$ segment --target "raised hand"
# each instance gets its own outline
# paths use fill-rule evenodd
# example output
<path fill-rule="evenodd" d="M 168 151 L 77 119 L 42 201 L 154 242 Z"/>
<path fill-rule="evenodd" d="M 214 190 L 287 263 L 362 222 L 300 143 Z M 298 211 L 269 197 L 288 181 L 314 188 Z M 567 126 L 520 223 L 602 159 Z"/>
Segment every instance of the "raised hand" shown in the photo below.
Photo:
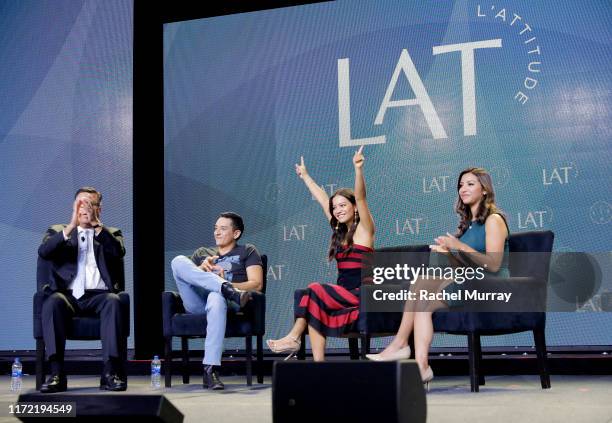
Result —
<path fill-rule="evenodd" d="M 362 153 L 363 149 L 363 145 L 358 149 L 360 150 L 356 151 L 353 157 L 353 163 L 355 168 L 362 168 L 362 167 L 364 163 L 364 156 Z"/>
<path fill-rule="evenodd" d="M 300 164 L 295 164 L 295 166 L 296 174 L 302 179 L 303 179 L 308 175 L 304 161 L 303 156 L 301 156 L 301 160 Z"/>

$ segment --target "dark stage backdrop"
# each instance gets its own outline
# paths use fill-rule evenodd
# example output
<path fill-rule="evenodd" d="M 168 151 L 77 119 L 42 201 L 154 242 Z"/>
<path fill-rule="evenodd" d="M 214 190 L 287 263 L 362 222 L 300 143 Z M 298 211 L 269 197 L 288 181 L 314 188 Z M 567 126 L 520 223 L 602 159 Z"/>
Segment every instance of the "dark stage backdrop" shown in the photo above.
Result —
<path fill-rule="evenodd" d="M 102 218 L 104 223 L 122 228 L 126 243 L 126 282 L 128 292 L 132 292 L 132 96 L 133 5 L 132 0 L 21 0 L 0 2 L 0 155 L 2 162 L 0 169 L 0 268 L 2 293 L 0 303 L 0 350 L 33 349 L 35 345 L 32 335 L 32 297 L 36 287 L 36 267 L 37 249 L 48 224 L 67 222 L 70 218 L 74 192 L 82 185 L 94 185 L 104 194 Z M 69 342 L 67 348 L 95 348 L 100 344 Z"/>
<path fill-rule="evenodd" d="M 456 228 L 454 209 L 456 175 L 465 167 L 477 165 L 491 170 L 500 204 L 507 213 L 511 232 L 546 229 L 556 232 L 555 251 L 610 251 L 612 187 L 610 183 L 612 120 L 612 5 L 603 1 L 522 2 L 454 1 L 348 1 L 324 3 L 172 23 L 164 25 L 165 171 L 165 244 L 166 288 L 175 289 L 169 264 L 176 254 L 190 254 L 197 246 L 213 244 L 212 228 L 216 214 L 227 209 L 239 212 L 246 220 L 244 239 L 269 255 L 267 333 L 272 339 L 285 334 L 293 320 L 293 290 L 314 281 L 334 281 L 336 268 L 324 260 L 330 231 L 318 206 L 292 169 L 302 154 L 310 173 L 328 192 L 353 184 L 351 157 L 359 145 L 365 144 L 365 169 L 370 205 L 377 224 L 377 247 L 432 242 L 433 238 Z M 612 313 L 550 313 L 547 334 L 548 345 L 612 345 Z M 485 339 L 485 345 L 532 345 L 530 334 Z M 465 340 L 450 336 L 435 336 L 434 346 L 460 346 Z M 609 266 L 605 269 L 602 290 L 611 289 Z M 599 304 L 596 297 L 580 311 L 596 310 Z M 332 346 L 346 347 L 346 341 L 332 340 Z"/>

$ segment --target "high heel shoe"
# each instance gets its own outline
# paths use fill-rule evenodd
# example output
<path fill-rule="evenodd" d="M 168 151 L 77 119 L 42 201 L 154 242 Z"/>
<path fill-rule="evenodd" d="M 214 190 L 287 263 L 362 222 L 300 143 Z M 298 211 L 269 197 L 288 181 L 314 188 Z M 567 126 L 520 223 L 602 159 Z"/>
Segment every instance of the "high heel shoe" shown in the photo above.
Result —
<path fill-rule="evenodd" d="M 429 383 L 433 380 L 434 376 L 433 370 L 429 365 L 428 367 L 421 375 L 422 381 L 426 391 L 429 391 Z"/>
<path fill-rule="evenodd" d="M 410 345 L 400 349 L 383 357 L 382 353 L 374 354 L 366 354 L 366 358 L 373 361 L 393 361 L 406 359 L 410 359 L 411 352 Z"/>
<path fill-rule="evenodd" d="M 288 337 L 294 344 L 293 346 L 289 347 L 280 348 L 275 346 L 274 343 L 278 341 L 274 340 L 266 340 L 267 345 L 272 352 L 277 353 L 285 353 L 289 352 L 289 355 L 283 360 L 286 361 L 293 357 L 299 350 L 301 346 L 301 342 L 298 338 L 294 338 L 289 336 Z"/>

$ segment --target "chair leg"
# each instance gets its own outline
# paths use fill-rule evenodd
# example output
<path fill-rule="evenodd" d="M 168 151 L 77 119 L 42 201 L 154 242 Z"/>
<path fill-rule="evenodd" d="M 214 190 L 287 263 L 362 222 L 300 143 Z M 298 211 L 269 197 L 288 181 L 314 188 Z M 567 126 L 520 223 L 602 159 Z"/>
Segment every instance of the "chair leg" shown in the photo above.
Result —
<path fill-rule="evenodd" d="M 181 337 L 182 359 L 182 374 L 183 384 L 189 384 L 190 380 L 189 361 L 188 338 L 183 336 Z"/>
<path fill-rule="evenodd" d="M 45 373 L 44 369 L 45 365 L 45 345 L 43 339 L 36 339 L 36 390 L 40 390 L 42 385 L 44 382 Z"/>
<path fill-rule="evenodd" d="M 253 386 L 253 339 L 250 335 L 244 338 L 245 345 L 246 361 L 246 370 L 247 386 Z"/>
<path fill-rule="evenodd" d="M 257 382 L 262 385 L 264 381 L 264 376 L 263 347 L 263 335 L 258 335 L 256 339 L 256 344 L 257 352 L 256 350 L 257 360 Z"/>
<path fill-rule="evenodd" d="M 539 370 L 542 389 L 548 389 L 551 387 L 547 359 L 547 353 L 544 328 L 537 328 L 533 330 L 533 331 Z"/>
<path fill-rule="evenodd" d="M 359 351 L 358 338 L 348 338 L 350 357 L 351 360 L 359 360 Z"/>
<path fill-rule="evenodd" d="M 485 378 L 482 363 L 482 354 L 481 337 L 478 335 L 476 335 L 476 354 L 478 374 L 479 375 L 478 380 L 479 387 L 485 385 Z"/>
<path fill-rule="evenodd" d="M 363 360 L 365 359 L 365 355 L 370 353 L 370 343 L 371 337 L 367 334 L 362 334 L 361 337 L 361 354 L 360 358 Z"/>
<path fill-rule="evenodd" d="M 478 360 L 476 356 L 476 342 L 477 335 L 471 331 L 468 335 L 468 345 L 469 367 L 471 392 L 479 392 L 478 375 L 478 368 L 477 364 Z"/>
<path fill-rule="evenodd" d="M 300 360 L 305 360 L 306 350 L 306 336 L 307 335 L 303 334 L 301 336 L 301 342 L 300 347 L 297 354 L 297 359 Z"/>
<path fill-rule="evenodd" d="M 165 387 L 169 388 L 171 387 L 172 373 L 172 337 L 165 337 L 165 358 L 164 369 L 165 383 Z"/>

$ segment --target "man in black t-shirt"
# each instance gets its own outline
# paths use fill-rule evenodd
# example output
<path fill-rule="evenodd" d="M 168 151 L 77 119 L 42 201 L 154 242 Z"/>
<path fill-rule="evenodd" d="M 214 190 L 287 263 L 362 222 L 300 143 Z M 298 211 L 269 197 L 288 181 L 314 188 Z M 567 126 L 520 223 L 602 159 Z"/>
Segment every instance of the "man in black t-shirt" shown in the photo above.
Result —
<path fill-rule="evenodd" d="M 219 216 L 214 227 L 215 247 L 202 247 L 196 250 L 191 257 L 178 256 L 173 259 L 171 265 L 176 283 L 186 311 L 190 313 L 206 314 L 207 322 L 205 344 L 203 388 L 208 389 L 225 389 L 219 378 L 216 367 L 220 366 L 225 332 L 228 303 L 237 309 L 243 307 L 250 298 L 249 291 L 261 291 L 263 284 L 263 271 L 261 258 L 253 244 L 240 245 L 236 244 L 244 230 L 243 220 L 237 213 L 227 212 Z"/>

